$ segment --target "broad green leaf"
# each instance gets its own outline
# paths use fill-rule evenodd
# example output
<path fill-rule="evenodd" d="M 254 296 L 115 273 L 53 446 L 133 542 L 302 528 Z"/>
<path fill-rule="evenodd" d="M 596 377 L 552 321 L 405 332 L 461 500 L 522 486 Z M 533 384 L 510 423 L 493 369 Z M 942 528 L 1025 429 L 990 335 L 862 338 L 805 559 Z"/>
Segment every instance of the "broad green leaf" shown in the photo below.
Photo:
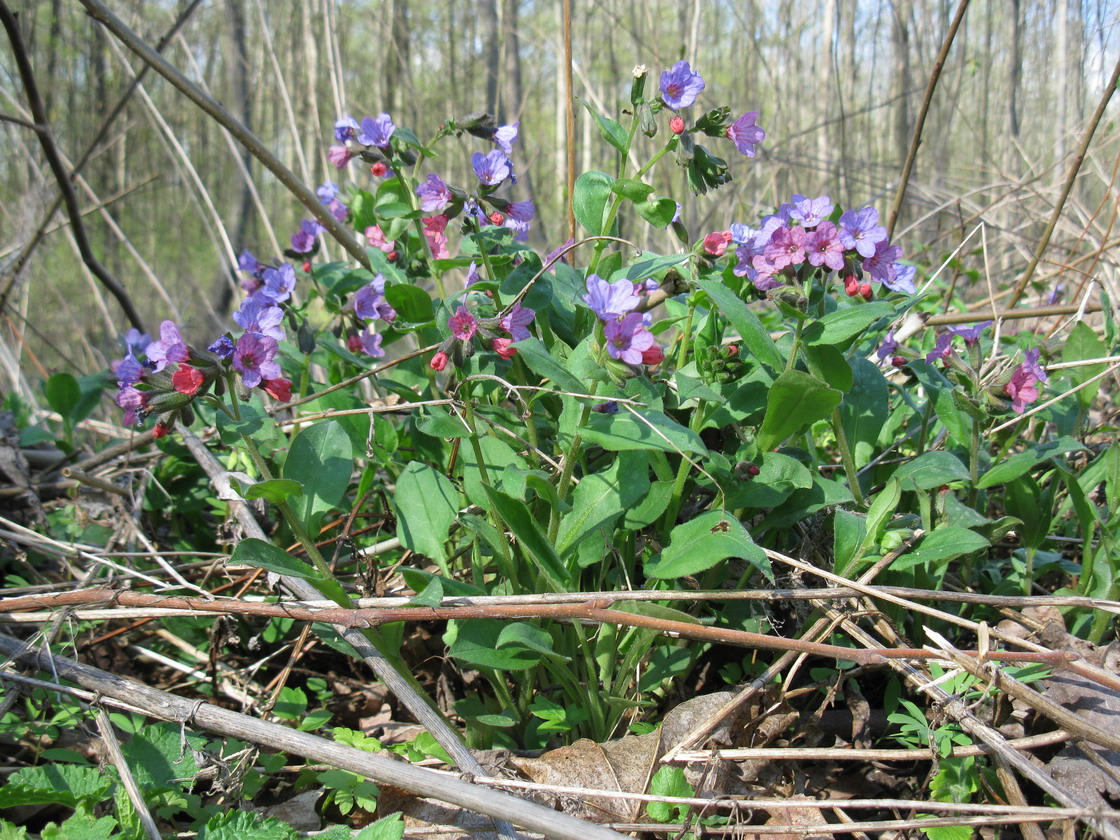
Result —
<path fill-rule="evenodd" d="M 53 375 L 43 385 L 44 394 L 50 407 L 65 420 L 75 420 L 74 413 L 82 399 L 82 391 L 77 379 L 69 373 L 64 372 Z"/>
<path fill-rule="evenodd" d="M 1015 454 L 996 464 L 981 476 L 977 486 L 981 489 L 1011 482 L 1030 471 L 1038 464 L 1049 460 L 1057 455 L 1086 449 L 1082 444 L 1068 436 Z"/>
<path fill-rule="evenodd" d="M 446 410 L 440 406 L 422 406 L 414 416 L 415 427 L 421 432 L 434 438 L 462 438 L 467 437 L 472 433 L 463 420 L 453 416 Z"/>
<path fill-rule="evenodd" d="M 500 648 L 521 646 L 538 652 L 550 658 L 568 661 L 568 657 L 562 656 L 555 651 L 555 641 L 549 633 L 541 628 L 525 622 L 513 622 L 505 624 L 497 638 L 496 647 Z"/>
<path fill-rule="evenodd" d="M 255 812 L 236 809 L 230 809 L 222 811 L 210 818 L 197 835 L 198 840 L 297 840 L 300 836 L 299 832 L 286 823 L 272 817 L 266 817 Z"/>
<path fill-rule="evenodd" d="M 898 558 L 891 566 L 891 571 L 900 571 L 920 564 L 931 563 L 939 566 L 957 557 L 986 549 L 990 546 L 988 540 L 971 530 L 957 527 L 949 527 L 937 529 L 923 537 L 916 548 Z"/>
<path fill-rule="evenodd" d="M 902 489 L 907 491 L 928 490 L 959 480 L 967 481 L 969 477 L 968 468 L 952 453 L 944 451 L 929 451 L 902 465 L 894 472 L 893 477 L 901 483 Z"/>
<path fill-rule="evenodd" d="M 6 820 L 0 819 L 0 840 L 26 840 L 27 836 L 27 828 L 22 826 L 17 826 Z"/>
<path fill-rule="evenodd" d="M 789 438 L 802 432 L 815 422 L 828 417 L 840 402 L 844 394 L 810 375 L 799 370 L 789 370 L 782 373 L 775 381 L 769 390 L 766 413 L 757 440 L 758 448 L 763 451 L 773 449 Z"/>
<path fill-rule="evenodd" d="M 353 452 L 350 438 L 336 420 L 325 420 L 303 429 L 292 442 L 283 470 L 283 477 L 301 483 L 304 494 L 292 503 L 293 512 L 311 534 L 317 533 L 322 514 L 338 506 L 349 484 L 353 465 Z"/>
<path fill-rule="evenodd" d="M 600 235 L 604 233 L 606 210 L 610 200 L 613 178 L 605 172 L 594 170 L 583 173 L 577 178 L 573 194 L 573 208 L 575 217 L 580 224 L 593 235 Z"/>
<path fill-rule="evenodd" d="M 697 279 L 696 284 L 708 294 L 719 309 L 728 319 L 739 334 L 751 355 L 760 362 L 777 370 L 784 368 L 784 360 L 763 324 L 747 305 L 718 279 L 705 280 Z"/>
<path fill-rule="evenodd" d="M 518 541 L 527 557 L 538 569 L 554 591 L 564 591 L 564 585 L 568 580 L 569 574 L 554 548 L 525 504 L 491 487 L 484 487 L 485 491 L 494 510 L 507 525 Z"/>
<path fill-rule="evenodd" d="M 540 662 L 542 656 L 540 652 L 519 644 L 498 648 L 498 641 L 506 622 L 488 619 L 465 621 L 449 621 L 443 640 L 449 645 L 449 656 L 472 665 L 510 670 L 526 670 L 535 666 Z"/>
<path fill-rule="evenodd" d="M 662 766 L 653 776 L 650 781 L 650 793 L 657 796 L 691 797 L 695 796 L 695 791 L 687 780 L 683 769 L 679 767 Z M 647 812 L 653 821 L 666 823 L 673 821 L 678 813 L 687 810 L 687 806 L 683 806 L 665 802 L 650 802 L 647 806 Z"/>
<path fill-rule="evenodd" d="M 864 517 L 842 509 L 836 509 L 833 520 L 834 540 L 835 573 L 849 578 L 851 569 L 857 568 L 857 562 L 861 557 L 867 523 Z"/>
<path fill-rule="evenodd" d="M 902 488 L 901 482 L 897 478 L 893 477 L 887 481 L 883 489 L 874 496 L 868 511 L 866 525 L 866 537 L 860 550 L 861 554 L 869 550 L 879 539 L 897 509 L 901 498 Z"/>
<path fill-rule="evenodd" d="M 400 812 L 385 817 L 365 827 L 354 836 L 352 840 L 403 840 L 405 826 Z"/>
<path fill-rule="evenodd" d="M 665 228 L 671 223 L 677 212 L 677 204 L 672 198 L 661 198 L 654 200 L 648 200 L 634 203 L 635 211 L 646 221 L 657 228 Z"/>
<path fill-rule="evenodd" d="M 845 484 L 814 474 L 812 487 L 796 491 L 781 505 L 772 511 L 759 526 L 759 530 L 780 529 L 803 520 L 825 508 L 849 503 L 853 501 L 852 495 Z"/>
<path fill-rule="evenodd" d="M 122 744 L 122 751 L 141 789 L 151 792 L 159 790 L 189 791 L 192 787 L 199 768 L 194 756 L 196 750 L 202 750 L 206 740 L 201 736 L 185 734 L 179 725 L 167 721 L 147 725 L 126 743 Z"/>
<path fill-rule="evenodd" d="M 647 576 L 658 578 L 677 578 L 705 571 L 728 557 L 736 557 L 746 560 L 764 573 L 769 580 L 773 580 L 769 559 L 753 541 L 743 525 L 736 519 L 719 511 L 709 511 L 688 522 L 676 526 L 671 533 L 669 545 L 665 547 L 659 561 L 646 567 Z"/>
<path fill-rule="evenodd" d="M 299 482 L 288 479 L 274 479 L 265 481 L 261 481 L 244 488 L 242 495 L 246 500 L 263 499 L 275 504 L 294 496 L 302 495 L 303 489 Z"/>
<path fill-rule="evenodd" d="M 653 187 L 640 181 L 629 179 L 617 179 L 611 186 L 611 190 L 616 193 L 633 202 L 644 202 L 655 192 Z"/>
<path fill-rule="evenodd" d="M 649 487 L 647 463 L 644 456 L 636 453 L 622 453 L 607 470 L 585 476 L 572 493 L 572 509 L 561 518 L 555 549 L 563 557 L 576 545 L 593 533 L 602 533 L 606 544 L 617 519 L 627 510 L 641 501 Z"/>
<path fill-rule="evenodd" d="M 439 607 L 444 596 L 444 592 L 441 578 L 433 575 L 421 591 L 416 596 L 409 600 L 407 606 Z"/>
<path fill-rule="evenodd" d="M 455 520 L 459 506 L 459 495 L 453 484 L 446 476 L 427 465 L 417 461 L 411 461 L 398 479 L 392 501 L 398 517 L 397 535 L 404 547 L 435 560 L 440 566 L 444 574 L 448 575 L 445 545 L 448 539 L 451 525 Z"/>
<path fill-rule="evenodd" d="M 252 439 L 257 443 L 268 443 L 275 440 L 278 434 L 274 420 L 265 413 L 261 407 L 258 398 L 254 396 L 254 400 L 247 404 L 242 404 L 239 409 L 242 417 L 238 420 L 232 419 L 222 411 L 217 414 L 217 426 L 222 443 L 234 445 L 241 443 L 240 435 L 244 435 Z"/>
<path fill-rule="evenodd" d="M 761 472 L 748 481 L 737 481 L 733 489 L 729 490 L 726 503 L 730 508 L 760 508 L 775 507 L 785 501 L 795 490 L 809 488 L 813 482 L 811 473 L 800 461 L 782 453 L 764 451 L 757 465 Z"/>
<path fill-rule="evenodd" d="M 803 330 L 802 339 L 806 345 L 842 345 L 849 342 L 877 320 L 894 314 L 894 307 L 885 300 L 855 305 L 832 312 L 818 319 L 811 321 Z"/>
<path fill-rule="evenodd" d="M 82 802 L 92 806 L 104 799 L 114 784 L 113 780 L 94 767 L 63 764 L 48 764 L 23 768 L 9 775 L 4 785 L 0 787 L 0 808 L 53 803 L 74 809 Z"/>
<path fill-rule="evenodd" d="M 582 438 L 589 443 L 595 443 L 610 451 L 619 451 L 637 449 L 653 449 L 670 452 L 685 452 L 703 455 L 708 452 L 699 436 L 662 413 L 641 407 L 637 411 L 641 419 L 628 411 L 622 410 L 617 414 L 597 414 L 591 417 L 588 424 L 581 431 Z"/>
<path fill-rule="evenodd" d="M 553 382 L 559 389 L 573 393 L 585 393 L 586 385 L 570 373 L 563 363 L 554 358 L 537 338 L 532 337 L 521 341 L 516 344 L 519 356 L 533 372 L 545 379 Z"/>
<path fill-rule="evenodd" d="M 877 441 L 888 418 L 889 402 L 888 383 L 878 367 L 865 358 L 854 358 L 851 363 L 852 388 L 846 393 L 840 406 L 841 420 L 857 469 L 867 465 L 876 452 Z M 835 385 L 832 378 L 825 380 Z"/>
<path fill-rule="evenodd" d="M 615 120 L 600 114 L 589 102 L 581 98 L 579 100 L 584 106 L 594 119 L 599 132 L 603 139 L 621 153 L 625 155 L 628 149 L 628 136 L 626 130 Z"/>
<path fill-rule="evenodd" d="M 1106 343 L 1096 335 L 1095 331 L 1084 322 L 1077 322 L 1062 346 L 1062 362 L 1079 362 L 1090 359 L 1105 357 L 1109 355 Z M 1101 373 L 1106 367 L 1106 362 L 1092 365 L 1084 365 L 1062 370 L 1061 374 L 1070 378 L 1074 384 L 1080 384 Z M 1104 380 L 1098 381 L 1079 390 L 1076 395 L 1079 404 L 1084 408 L 1091 406 Z"/>
<path fill-rule="evenodd" d="M 256 538 L 247 538 L 238 543 L 231 556 L 230 561 L 235 564 L 246 564 L 278 574 L 305 579 L 315 579 L 319 576 L 312 566 L 294 557 L 273 544 Z"/>
<path fill-rule="evenodd" d="M 73 814 L 60 825 L 53 823 L 48 823 L 41 831 L 42 840 L 110 840 L 118 826 L 116 819 L 110 815 L 94 819 L 90 814 L 79 811 Z"/>
<path fill-rule="evenodd" d="M 306 693 L 298 687 L 285 686 L 281 691 L 273 707 L 273 713 L 278 717 L 289 720 L 302 718 L 306 713 L 308 705 L 308 699 Z"/>
<path fill-rule="evenodd" d="M 339 390 L 322 396 L 309 402 L 299 410 L 310 414 L 334 410 L 368 409 L 368 403 L 346 390 Z M 353 453 L 365 452 L 370 437 L 371 415 L 367 413 L 347 415 L 331 418 L 340 425 L 350 438 Z M 375 443 L 387 448 L 387 444 L 381 440 L 381 431 L 388 422 L 375 414 L 372 419 L 374 424 L 379 424 Z M 368 360 L 360 363 L 364 366 Z"/>
<path fill-rule="evenodd" d="M 504 441 L 492 436 L 483 436 L 478 440 L 489 480 L 497 486 L 507 467 L 522 469 L 526 466 L 524 459 L 519 456 L 514 448 Z M 458 453 L 463 469 L 463 488 L 469 501 L 483 507 L 487 506 L 487 498 L 483 490 L 483 483 L 477 455 L 473 447 L 465 442 Z"/>
<path fill-rule="evenodd" d="M 854 382 L 854 373 L 849 361 L 840 350 L 829 344 L 820 344 L 815 346 L 805 346 L 803 350 L 808 363 L 809 372 L 817 378 L 830 384 L 830 386 L 847 394 L 852 389 Z"/>
<path fill-rule="evenodd" d="M 432 301 L 428 293 L 418 287 L 405 283 L 385 287 L 384 295 L 387 301 L 397 312 L 402 321 L 409 324 L 425 324 L 431 322 L 434 317 Z"/>
<path fill-rule="evenodd" d="M 623 527 L 634 530 L 646 527 L 656 521 L 665 511 L 672 497 L 673 481 L 654 481 L 638 503 L 625 511 L 622 520 Z"/>

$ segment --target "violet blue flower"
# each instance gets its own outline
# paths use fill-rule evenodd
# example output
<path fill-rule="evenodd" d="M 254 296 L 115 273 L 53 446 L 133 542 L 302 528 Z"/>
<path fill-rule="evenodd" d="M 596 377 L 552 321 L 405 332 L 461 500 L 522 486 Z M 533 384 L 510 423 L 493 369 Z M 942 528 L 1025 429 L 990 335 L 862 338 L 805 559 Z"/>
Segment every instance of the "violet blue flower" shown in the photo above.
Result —
<path fill-rule="evenodd" d="M 348 140 L 355 139 L 359 126 L 352 116 L 346 115 L 334 123 L 334 136 L 339 143 L 344 143 Z"/>
<path fill-rule="evenodd" d="M 367 325 L 366 329 L 360 334 L 360 341 L 362 349 L 369 355 L 376 358 L 381 358 L 385 356 L 385 351 L 381 348 L 382 336 L 374 331 L 371 325 Z"/>
<path fill-rule="evenodd" d="M 280 303 L 288 300 L 296 283 L 295 269 L 289 263 L 283 263 L 277 268 L 267 268 L 263 274 L 263 284 L 254 295 L 254 297 L 262 297 L 274 303 Z"/>
<path fill-rule="evenodd" d="M 379 317 L 378 307 L 384 300 L 385 279 L 379 272 L 371 282 L 357 291 L 354 298 L 354 311 L 357 317 L 367 320 L 372 320 Z"/>
<path fill-rule="evenodd" d="M 143 393 L 129 385 L 121 388 L 115 398 L 117 405 L 124 410 L 123 423 L 128 426 L 135 425 L 144 414 L 145 398 Z"/>
<path fill-rule="evenodd" d="M 189 356 L 189 349 L 183 340 L 176 324 L 168 319 L 161 323 L 160 330 L 160 340 L 150 343 L 145 350 L 149 362 L 154 363 L 156 372 L 161 371 L 170 363 L 178 363 L 186 361 Z"/>
<path fill-rule="evenodd" d="M 516 122 L 511 125 L 505 125 L 497 128 L 491 138 L 497 147 L 507 156 L 512 153 L 512 143 L 517 139 L 519 127 L 519 122 Z"/>
<path fill-rule="evenodd" d="M 232 365 L 241 375 L 243 384 L 249 388 L 254 388 L 264 380 L 279 378 L 282 373 L 279 364 L 274 361 L 278 348 L 276 340 L 270 337 L 252 333 L 245 333 L 238 340 L 235 346 Z"/>
<path fill-rule="evenodd" d="M 309 253 L 315 246 L 317 237 L 321 234 L 324 229 L 322 225 L 316 220 L 303 220 L 300 224 L 300 230 L 291 236 L 290 240 L 293 251 L 300 254 Z"/>
<path fill-rule="evenodd" d="M 240 309 L 232 314 L 233 320 L 247 332 L 268 336 L 278 341 L 283 341 L 286 337 L 282 324 L 284 316 L 283 310 L 270 299 L 262 297 L 251 297 L 244 301 Z"/>
<path fill-rule="evenodd" d="M 807 229 L 815 227 L 832 213 L 834 205 L 828 196 L 820 196 L 814 199 L 809 199 L 799 194 L 794 194 L 789 212 L 790 218 Z"/>
<path fill-rule="evenodd" d="M 889 357 L 893 357 L 897 350 L 899 345 L 895 337 L 893 329 L 889 331 L 881 345 L 876 349 L 876 355 L 881 363 Z"/>
<path fill-rule="evenodd" d="M 954 336 L 962 338 L 967 345 L 971 346 L 977 344 L 983 330 L 993 323 L 992 319 L 976 324 L 970 327 L 956 327 L 952 326 L 948 327 L 948 332 Z"/>
<path fill-rule="evenodd" d="M 1025 369 L 1039 380 L 1043 382 L 1048 382 L 1048 375 L 1045 369 L 1038 363 L 1041 355 L 1041 349 L 1034 348 L 1027 351 L 1022 365 Z"/>
<path fill-rule="evenodd" d="M 436 173 L 430 173 L 427 177 L 426 182 L 417 186 L 416 194 L 421 200 L 421 209 L 428 213 L 438 213 L 451 204 L 452 194 L 446 183 Z"/>
<path fill-rule="evenodd" d="M 126 351 L 130 351 L 134 355 L 143 352 L 147 345 L 151 343 L 152 338 L 149 334 L 143 333 L 138 329 L 134 327 L 129 329 L 127 333 L 122 336 L 121 339 Z"/>
<path fill-rule="evenodd" d="M 845 249 L 855 249 L 863 258 L 873 257 L 878 243 L 887 239 L 887 232 L 885 227 L 877 224 L 879 216 L 875 208 L 869 206 L 858 210 L 846 210 L 839 219 L 840 233 L 840 240 Z"/>
<path fill-rule="evenodd" d="M 448 325 L 455 337 L 461 341 L 469 341 L 477 331 L 478 327 L 477 319 L 461 304 L 456 311 L 448 320 Z"/>
<path fill-rule="evenodd" d="M 692 72 L 688 61 L 681 60 L 675 63 L 672 69 L 661 72 L 660 87 L 663 102 L 670 108 L 675 110 L 691 106 L 695 101 L 698 95 L 705 87 L 705 82 L 700 75 Z"/>
<path fill-rule="evenodd" d="M 729 229 L 732 236 L 732 242 L 737 246 L 743 246 L 749 243 L 759 231 L 741 223 L 735 222 L 730 224 Z"/>
<path fill-rule="evenodd" d="M 508 216 L 522 222 L 528 222 L 532 221 L 535 215 L 535 208 L 532 200 L 522 200 L 524 201 L 511 202 L 506 210 Z"/>
<path fill-rule="evenodd" d="M 390 139 L 396 129 L 388 114 L 382 113 L 376 119 L 365 117 L 361 122 L 360 131 L 357 136 L 357 141 L 365 145 L 379 148 L 383 148 L 389 145 Z"/>
<path fill-rule="evenodd" d="M 612 284 L 595 274 L 590 274 L 586 281 L 587 293 L 581 297 L 590 309 L 602 320 L 606 322 L 615 321 L 638 306 L 640 301 L 631 281 L 621 279 Z"/>
<path fill-rule="evenodd" d="M 863 261 L 863 268 L 873 281 L 887 283 L 895 279 L 896 270 L 892 271 L 892 265 L 902 254 L 901 248 L 889 244 L 885 238 L 875 244 L 875 253 L 870 257 L 865 257 Z"/>
<path fill-rule="evenodd" d="M 844 267 L 843 247 L 837 235 L 836 225 L 828 221 L 822 221 L 814 230 L 806 235 L 805 243 L 808 259 L 811 265 L 818 266 L 824 266 L 838 272 Z"/>
<path fill-rule="evenodd" d="M 738 151 L 748 157 L 755 157 L 755 145 L 761 142 L 765 137 L 765 131 L 755 124 L 759 111 L 752 111 L 742 115 L 726 129 L 726 136 L 734 142 Z"/>
<path fill-rule="evenodd" d="M 332 181 L 328 180 L 317 188 L 317 194 L 320 200 L 323 204 L 327 204 L 338 197 L 340 193 L 340 189 L 337 184 Z"/>
<path fill-rule="evenodd" d="M 122 388 L 139 382 L 147 371 L 146 367 L 136 358 L 130 346 L 124 358 L 115 362 L 112 369 L 117 378 L 118 387 Z"/>
<path fill-rule="evenodd" d="M 895 262 L 891 265 L 888 279 L 884 281 L 884 285 L 894 291 L 907 294 L 913 294 L 916 290 L 913 280 L 916 274 L 916 267 Z"/>
<path fill-rule="evenodd" d="M 482 278 L 478 270 L 477 263 L 473 260 L 468 267 L 466 274 L 466 286 L 470 286 L 477 282 L 479 282 Z"/>
<path fill-rule="evenodd" d="M 259 261 L 247 248 L 241 252 L 238 258 L 238 266 L 240 270 L 259 280 L 261 274 L 267 266 Z"/>
<path fill-rule="evenodd" d="M 620 359 L 628 364 L 636 365 L 641 363 L 643 351 L 649 349 L 654 343 L 654 336 L 645 328 L 641 313 L 632 312 L 619 321 L 609 321 L 603 326 L 609 355 L 615 359 Z"/>
<path fill-rule="evenodd" d="M 519 303 L 515 303 L 509 314 L 502 318 L 501 325 L 503 329 L 509 332 L 514 341 L 519 341 L 529 338 L 530 334 L 527 328 L 533 321 L 535 317 L 535 311 L 521 306 Z"/>
<path fill-rule="evenodd" d="M 230 358 L 234 351 L 234 344 L 231 338 L 227 335 L 223 335 L 207 348 L 209 352 L 224 360 Z"/>
<path fill-rule="evenodd" d="M 947 358 L 952 352 L 952 341 L 953 335 L 949 331 L 938 334 L 934 349 L 926 355 L 926 362 L 932 364 L 939 359 Z"/>
<path fill-rule="evenodd" d="M 497 186 L 510 177 L 511 173 L 509 158 L 500 149 L 495 149 L 484 155 L 477 152 L 472 155 L 472 165 L 477 177 L 482 184 L 489 186 Z"/>

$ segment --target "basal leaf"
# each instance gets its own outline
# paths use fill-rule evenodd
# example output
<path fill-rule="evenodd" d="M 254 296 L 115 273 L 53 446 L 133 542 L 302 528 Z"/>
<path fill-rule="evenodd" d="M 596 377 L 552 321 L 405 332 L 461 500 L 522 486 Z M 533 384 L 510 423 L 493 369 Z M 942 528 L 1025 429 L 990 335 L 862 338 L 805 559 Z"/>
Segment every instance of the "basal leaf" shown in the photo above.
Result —
<path fill-rule="evenodd" d="M 743 525 L 734 517 L 718 511 L 708 511 L 690 521 L 677 526 L 672 531 L 669 545 L 664 548 L 660 561 L 646 567 L 647 575 L 657 578 L 677 578 L 705 571 L 728 557 L 744 559 L 763 572 L 769 580 L 773 580 L 769 559 L 753 541 Z"/>

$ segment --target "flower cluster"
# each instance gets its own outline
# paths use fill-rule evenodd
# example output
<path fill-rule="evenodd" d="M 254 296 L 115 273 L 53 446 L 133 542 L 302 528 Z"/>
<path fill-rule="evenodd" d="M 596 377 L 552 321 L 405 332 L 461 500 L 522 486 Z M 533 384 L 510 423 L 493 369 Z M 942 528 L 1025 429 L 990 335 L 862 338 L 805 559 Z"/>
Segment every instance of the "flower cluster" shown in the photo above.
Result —
<path fill-rule="evenodd" d="M 442 371 L 452 359 L 458 366 L 474 353 L 474 339 L 498 354 L 503 359 L 511 359 L 517 352 L 513 344 L 530 337 L 529 326 L 535 319 L 536 311 L 522 306 L 516 300 L 505 312 L 493 317 L 480 317 L 461 303 L 446 321 L 452 335 L 442 343 L 430 362 L 432 370 Z"/>
<path fill-rule="evenodd" d="M 611 283 L 592 273 L 586 280 L 587 293 L 581 297 L 602 323 L 607 351 L 611 358 L 633 365 L 644 364 L 658 364 L 664 357 L 664 353 L 655 343 L 653 334 L 648 330 L 647 315 L 634 311 L 639 305 L 641 291 L 648 290 L 647 281 L 636 284 L 624 278 Z"/>
<path fill-rule="evenodd" d="M 1003 392 L 1012 399 L 1012 408 L 1016 413 L 1021 414 L 1025 412 L 1027 404 L 1031 403 L 1038 399 L 1040 395 L 1039 383 L 1045 383 L 1049 380 L 1046 371 L 1039 363 L 1041 352 L 1037 347 L 1026 352 L 1024 360 L 1012 373 L 1011 378 L 1004 387 Z"/>
<path fill-rule="evenodd" d="M 381 346 L 382 335 L 375 331 L 372 321 L 380 319 L 390 324 L 397 318 L 397 312 L 389 303 L 385 297 L 386 280 L 379 272 L 370 283 L 358 290 L 350 304 L 355 318 L 357 329 L 350 332 L 347 338 L 348 349 L 355 353 L 362 351 L 375 358 L 384 357 L 385 353 Z"/>
<path fill-rule="evenodd" d="M 896 292 L 914 293 L 914 267 L 899 263 L 902 253 L 900 247 L 889 244 L 886 228 L 878 224 L 878 213 L 873 207 L 844 211 L 835 222 L 831 220 L 835 207 L 827 195 L 811 199 L 796 193 L 791 202 L 782 204 L 776 213 L 763 218 L 758 230 L 737 223 L 730 227 L 731 240 L 737 245 L 735 275 L 747 277 L 759 291 L 769 291 L 786 285 L 814 269 L 835 272 L 843 278 L 845 292 L 850 296 L 860 295 L 868 300 L 873 296 L 872 282 L 879 283 Z"/>

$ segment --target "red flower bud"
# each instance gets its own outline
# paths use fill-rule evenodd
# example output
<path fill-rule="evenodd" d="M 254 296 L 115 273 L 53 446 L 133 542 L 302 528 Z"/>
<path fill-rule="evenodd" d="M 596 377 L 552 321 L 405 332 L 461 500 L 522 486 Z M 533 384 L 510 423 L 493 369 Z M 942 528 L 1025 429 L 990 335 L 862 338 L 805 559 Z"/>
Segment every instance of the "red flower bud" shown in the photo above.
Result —
<path fill-rule="evenodd" d="M 358 354 L 362 349 L 362 347 L 360 338 L 356 332 L 350 331 L 347 336 L 346 341 L 347 349 L 352 353 Z"/>
<path fill-rule="evenodd" d="M 167 435 L 171 430 L 171 425 L 161 420 L 156 425 L 153 430 L 153 437 L 158 439 Z"/>
<path fill-rule="evenodd" d="M 389 262 L 394 263 L 399 260 L 399 253 L 395 250 L 391 250 L 386 256 L 386 258 Z"/>
<path fill-rule="evenodd" d="M 439 350 L 432 358 L 430 362 L 431 369 L 435 371 L 443 371 L 446 367 L 450 358 L 447 353 Z"/>
<path fill-rule="evenodd" d="M 722 257 L 726 251 L 730 238 L 725 236 L 723 232 L 714 232 L 705 236 L 703 243 L 704 252 L 714 257 Z"/>
<path fill-rule="evenodd" d="M 746 470 L 750 477 L 755 477 L 759 475 L 761 471 L 759 467 L 754 464 L 750 464 Z"/>
<path fill-rule="evenodd" d="M 172 376 L 172 384 L 175 390 L 185 395 L 194 397 L 204 383 L 205 378 L 202 372 L 196 368 L 186 364 L 181 364 Z"/>
<path fill-rule="evenodd" d="M 370 172 L 377 177 L 382 177 L 387 173 L 388 169 L 385 163 L 379 161 L 371 165 Z"/>
<path fill-rule="evenodd" d="M 665 353 L 659 345 L 655 344 L 643 351 L 641 360 L 642 364 L 654 366 L 661 363 L 665 357 Z"/>
<path fill-rule="evenodd" d="M 728 344 L 725 349 L 726 355 L 729 357 L 734 357 L 738 355 L 740 351 L 740 348 L 738 344 Z"/>
<path fill-rule="evenodd" d="M 901 368 L 907 364 L 907 360 L 903 356 L 899 355 L 894 355 L 891 360 L 892 365 L 897 368 Z"/>
<path fill-rule="evenodd" d="M 512 338 L 500 338 L 494 338 L 491 343 L 491 347 L 502 359 L 510 359 L 517 354 L 517 349 L 512 346 L 513 342 Z"/>
<path fill-rule="evenodd" d="M 304 262 L 302 265 L 302 271 L 306 274 L 310 274 L 312 271 L 312 264 L 309 262 Z"/>
<path fill-rule="evenodd" d="M 844 279 L 844 286 L 845 294 L 850 297 L 853 297 L 859 294 L 860 290 L 860 285 L 858 280 L 854 275 L 850 275 Z"/>
<path fill-rule="evenodd" d="M 263 381 L 261 386 L 265 392 L 275 399 L 281 402 L 288 402 L 291 398 L 291 392 L 292 382 L 286 378 L 280 377 Z"/>
<path fill-rule="evenodd" d="M 676 135 L 684 134 L 685 126 L 683 119 L 679 115 L 675 115 L 670 119 L 669 126 L 671 131 Z"/>
<path fill-rule="evenodd" d="M 873 296 L 873 290 L 871 284 L 868 282 L 864 282 L 859 288 L 859 294 L 866 300 L 871 300 Z"/>
<path fill-rule="evenodd" d="M 494 211 L 488 217 L 490 221 L 493 225 L 501 225 L 504 223 L 505 219 L 504 215 L 498 211 Z"/>

